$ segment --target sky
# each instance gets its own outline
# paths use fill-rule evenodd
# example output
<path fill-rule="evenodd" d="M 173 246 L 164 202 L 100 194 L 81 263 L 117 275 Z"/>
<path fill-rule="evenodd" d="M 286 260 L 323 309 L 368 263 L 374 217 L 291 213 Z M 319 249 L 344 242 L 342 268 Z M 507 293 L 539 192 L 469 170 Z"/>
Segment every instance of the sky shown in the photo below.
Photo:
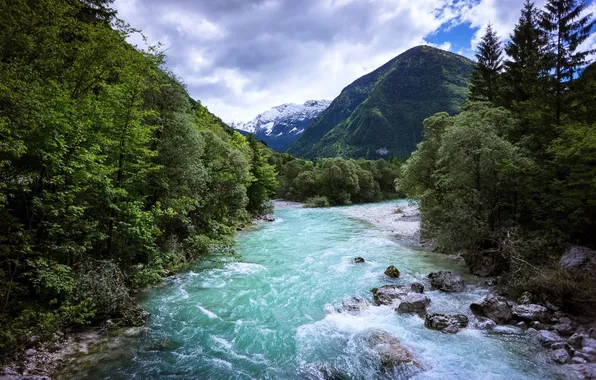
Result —
<path fill-rule="evenodd" d="M 114 0 L 120 18 L 141 31 L 150 43 L 161 43 L 167 57 L 166 66 L 182 79 L 193 97 L 226 122 L 251 120 L 258 114 L 282 103 L 303 103 L 307 100 L 333 99 L 350 83 L 414 46 L 427 44 L 473 58 L 475 48 L 486 26 L 491 23 L 501 38 L 506 40 L 519 17 L 524 0 L 166 0 Z M 129 41 L 142 47 L 142 38 L 134 35 Z M 596 32 L 586 44 L 596 49 Z M 596 14 L 596 0 L 589 2 L 589 10 Z M 541 8 L 545 0 L 537 0 L 537 5 Z"/>

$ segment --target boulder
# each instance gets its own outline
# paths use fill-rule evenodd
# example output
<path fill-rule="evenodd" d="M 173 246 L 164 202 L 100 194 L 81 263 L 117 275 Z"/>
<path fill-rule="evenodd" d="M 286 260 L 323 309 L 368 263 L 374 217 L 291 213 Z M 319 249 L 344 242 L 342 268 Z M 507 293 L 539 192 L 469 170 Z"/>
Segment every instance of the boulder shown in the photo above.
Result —
<path fill-rule="evenodd" d="M 450 271 L 446 271 L 442 270 L 437 272 L 431 273 L 427 276 L 430 280 L 431 285 L 431 289 L 436 290 L 440 290 L 446 292 L 459 292 L 463 291 L 465 287 L 465 283 L 462 277 Z"/>
<path fill-rule="evenodd" d="M 541 305 L 533 304 L 527 304 L 525 305 L 518 305 L 513 308 L 512 312 L 514 317 L 524 320 L 531 321 L 539 321 L 543 322 L 547 321 L 549 317 L 549 313 L 547 308 Z"/>
<path fill-rule="evenodd" d="M 389 277 L 392 278 L 396 278 L 400 277 L 400 272 L 395 266 L 391 265 L 385 270 L 384 274 Z"/>
<path fill-rule="evenodd" d="M 575 271 L 583 271 L 596 272 L 596 251 L 582 246 L 573 245 L 566 248 L 559 262 L 559 267 L 566 270 Z"/>
<path fill-rule="evenodd" d="M 444 333 L 457 333 L 460 329 L 468 326 L 468 317 L 462 314 L 449 315 L 441 314 L 435 313 L 437 314 L 431 314 L 426 316 L 425 321 L 425 326 L 426 328 L 440 331 Z"/>
<path fill-rule="evenodd" d="M 479 317 L 474 326 L 478 329 L 485 330 L 489 330 L 493 329 L 496 325 L 496 323 L 492 320 L 488 318 Z"/>
<path fill-rule="evenodd" d="M 571 358 L 569 354 L 564 348 L 560 348 L 555 350 L 551 352 L 551 359 L 555 362 L 561 364 L 565 364 L 570 361 Z"/>
<path fill-rule="evenodd" d="M 371 291 L 373 295 L 374 300 L 377 305 L 388 305 L 392 304 L 395 299 L 399 299 L 409 293 L 409 290 L 405 286 L 401 285 L 385 285 L 378 288 L 373 288 Z"/>
<path fill-rule="evenodd" d="M 430 299 L 422 294 L 418 293 L 409 293 L 401 299 L 401 302 L 396 310 L 399 314 L 408 313 L 416 313 L 421 316 L 426 315 L 426 309 L 429 303 L 430 303 Z"/>
<path fill-rule="evenodd" d="M 572 326 L 570 324 L 564 323 L 559 323 L 552 326 L 554 330 L 555 330 L 560 334 L 565 336 L 569 336 L 573 334 L 574 330 Z"/>
<path fill-rule="evenodd" d="M 551 331 L 545 330 L 540 330 L 537 335 L 538 341 L 540 342 L 542 346 L 549 348 L 554 344 L 558 342 L 563 342 L 563 340 L 560 336 L 555 333 Z"/>
<path fill-rule="evenodd" d="M 350 299 L 343 301 L 341 306 L 336 310 L 341 313 L 346 313 L 354 315 L 358 314 L 370 306 L 369 301 L 365 299 L 357 297 L 354 297 Z"/>
<path fill-rule="evenodd" d="M 389 333 L 383 330 L 373 330 L 366 333 L 364 340 L 365 344 L 378 354 L 381 366 L 385 369 L 390 369 L 397 366 L 414 362 L 413 361 L 413 357 L 410 351 L 403 347 L 400 343 L 400 341 Z"/>
<path fill-rule="evenodd" d="M 353 259 L 353 262 L 356 263 L 363 263 L 365 262 L 364 258 L 360 257 L 357 257 Z"/>
<path fill-rule="evenodd" d="M 512 306 L 511 302 L 504 297 L 492 294 L 488 294 L 480 303 L 472 303 L 470 306 L 471 311 L 478 316 L 489 318 L 498 324 L 504 324 L 511 320 L 513 315 L 511 310 Z"/>
<path fill-rule="evenodd" d="M 584 337 L 584 335 L 577 333 L 576 333 L 567 339 L 569 340 L 567 340 L 570 345 L 576 348 L 581 348 Z"/>
<path fill-rule="evenodd" d="M 414 282 L 416 283 L 412 283 L 410 287 L 411 291 L 417 293 L 424 293 L 424 285 L 418 282 Z"/>

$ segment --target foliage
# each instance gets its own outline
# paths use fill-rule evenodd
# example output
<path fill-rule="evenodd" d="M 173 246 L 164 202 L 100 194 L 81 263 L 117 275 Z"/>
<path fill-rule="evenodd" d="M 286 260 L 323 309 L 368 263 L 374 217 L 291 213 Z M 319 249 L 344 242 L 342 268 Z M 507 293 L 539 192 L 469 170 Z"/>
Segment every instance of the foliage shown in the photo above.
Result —
<path fill-rule="evenodd" d="M 397 157 L 404 159 L 413 151 L 421 138 L 423 120 L 437 112 L 445 111 L 452 115 L 460 112 L 468 92 L 467 87 L 473 63 L 464 57 L 427 46 L 419 46 L 405 52 L 374 71 L 360 78 L 345 88 L 326 110 L 304 131 L 301 138 L 289 148 L 288 152 L 300 157 L 309 158 L 335 157 L 376 159 L 381 158 L 391 159 Z"/>
<path fill-rule="evenodd" d="M 250 221 L 250 214 L 261 211 L 275 188 L 275 173 L 267 161 L 268 153 L 261 145 L 234 132 L 199 103 L 192 101 L 178 79 L 161 68 L 164 58 L 154 45 L 139 51 L 125 41 L 135 31 L 117 18 L 109 0 L 60 1 L 56 0 L 0 2 L 3 24 L 0 30 L 0 244 L 0 320 L 5 326 L 0 343 L 0 354 L 22 345 L 33 335 L 49 339 L 57 329 L 110 317 L 129 325 L 143 322 L 143 314 L 129 294 L 132 289 L 159 281 L 162 276 L 183 268 L 185 264 L 214 250 L 230 252 L 235 229 Z"/>
<path fill-rule="evenodd" d="M 470 99 L 478 101 L 495 101 L 496 97 L 499 92 L 499 76 L 501 72 L 503 64 L 502 49 L 500 40 L 490 24 L 486 28 L 485 33 L 477 49 L 476 57 L 477 61 L 471 76 L 470 85 Z"/>

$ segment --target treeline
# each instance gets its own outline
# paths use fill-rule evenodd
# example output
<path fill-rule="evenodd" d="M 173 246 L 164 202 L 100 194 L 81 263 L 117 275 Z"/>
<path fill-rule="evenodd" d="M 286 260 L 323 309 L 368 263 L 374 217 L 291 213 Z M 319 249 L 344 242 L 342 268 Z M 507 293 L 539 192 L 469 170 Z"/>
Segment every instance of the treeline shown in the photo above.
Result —
<path fill-rule="evenodd" d="M 463 251 L 473 272 L 482 275 L 504 274 L 503 282 L 512 296 L 527 291 L 563 304 L 594 310 L 596 291 L 593 274 L 579 271 L 572 273 L 559 270 L 557 263 L 566 244 L 577 244 L 595 248 L 596 241 L 596 66 L 588 61 L 591 51 L 581 49 L 594 25 L 590 15 L 585 14 L 586 2 L 571 0 L 548 0 L 544 10 L 537 9 L 532 1 L 526 1 L 518 23 L 504 46 L 489 25 L 478 48 L 476 66 L 471 81 L 469 102 L 461 114 L 451 117 L 442 112 L 424 121 L 424 140 L 404 166 L 398 189 L 421 199 L 423 236 L 447 252 Z"/>
<path fill-rule="evenodd" d="M 296 158 L 288 154 L 276 153 L 270 157 L 270 162 L 275 166 L 278 173 L 279 185 L 277 192 L 277 197 L 297 201 L 305 201 L 307 206 L 316 207 L 321 207 L 371 202 L 398 197 L 395 188 L 395 181 L 399 174 L 400 164 L 396 159 L 390 162 L 380 159 L 375 161 L 346 159 L 340 158 L 325 159 L 315 162 Z"/>
<path fill-rule="evenodd" d="M 198 103 L 190 99 L 183 85 L 171 74 L 160 68 L 164 59 L 155 46 L 140 51 L 125 41 L 135 31 L 116 18 L 108 0 L 17 0 L 0 2 L 2 25 L 0 32 L 0 324 L 0 353 L 48 339 L 62 327 L 100 321 L 108 317 L 123 324 L 141 324 L 146 315 L 132 301 L 129 290 L 159 281 L 161 277 L 184 267 L 187 262 L 216 250 L 230 251 L 235 230 L 256 215 L 267 211 L 267 201 L 277 187 L 274 167 L 267 162 L 270 153 L 252 137 L 246 138 L 230 129 Z"/>

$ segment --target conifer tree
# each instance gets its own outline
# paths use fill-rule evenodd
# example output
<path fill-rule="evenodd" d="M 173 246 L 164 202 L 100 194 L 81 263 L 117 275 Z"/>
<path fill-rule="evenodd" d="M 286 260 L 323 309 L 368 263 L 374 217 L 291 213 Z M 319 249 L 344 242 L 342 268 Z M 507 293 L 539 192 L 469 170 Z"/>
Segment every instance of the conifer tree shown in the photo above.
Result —
<path fill-rule="evenodd" d="M 476 52 L 477 63 L 473 72 L 470 85 L 470 98 L 473 100 L 482 100 L 495 101 L 498 91 L 498 82 L 502 67 L 502 56 L 503 50 L 501 46 L 501 42 L 490 24 L 489 24 Z"/>
<path fill-rule="evenodd" d="M 548 38 L 546 61 L 550 69 L 553 81 L 552 91 L 554 96 L 555 115 L 556 123 L 560 124 L 561 115 L 566 107 L 566 93 L 569 86 L 578 73 L 587 63 L 587 57 L 594 51 L 578 51 L 579 46 L 587 39 L 594 24 L 591 14 L 584 14 L 587 4 L 584 0 L 548 0 L 540 19 L 540 26 L 546 34 Z"/>

